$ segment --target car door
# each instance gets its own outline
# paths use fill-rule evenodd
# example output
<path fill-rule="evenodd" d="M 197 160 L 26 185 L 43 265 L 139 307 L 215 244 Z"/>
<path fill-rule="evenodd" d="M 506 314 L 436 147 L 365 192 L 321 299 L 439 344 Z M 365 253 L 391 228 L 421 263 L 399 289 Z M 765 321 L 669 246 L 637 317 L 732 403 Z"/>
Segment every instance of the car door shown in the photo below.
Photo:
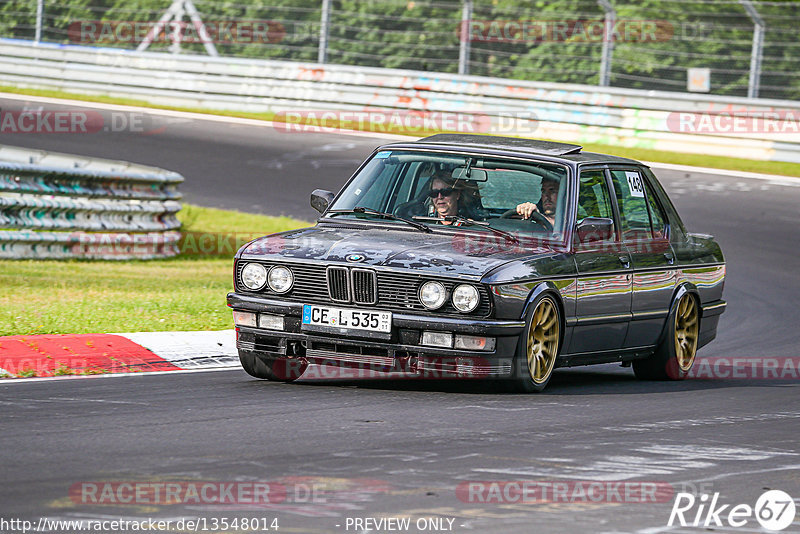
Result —
<path fill-rule="evenodd" d="M 666 217 L 650 185 L 638 167 L 611 167 L 610 175 L 618 206 L 623 240 L 631 256 L 633 269 L 631 320 L 623 348 L 647 347 L 656 343 L 668 313 L 676 282 L 675 257 L 669 241 Z"/>
<path fill-rule="evenodd" d="M 615 230 L 612 236 L 606 239 L 583 242 L 576 240 L 574 247 L 577 275 L 576 323 L 568 352 L 573 354 L 620 349 L 626 336 L 631 312 L 632 267 L 630 255 L 620 237 L 619 227 L 607 176 L 604 168 L 590 168 L 580 170 L 576 225 L 586 217 L 599 217 L 615 219 Z"/>

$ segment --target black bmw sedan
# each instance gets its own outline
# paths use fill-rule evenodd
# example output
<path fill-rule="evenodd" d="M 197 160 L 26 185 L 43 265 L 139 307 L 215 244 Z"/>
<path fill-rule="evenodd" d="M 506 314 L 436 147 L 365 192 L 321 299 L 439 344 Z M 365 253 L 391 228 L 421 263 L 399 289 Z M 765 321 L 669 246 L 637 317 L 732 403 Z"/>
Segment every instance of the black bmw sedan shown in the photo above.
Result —
<path fill-rule="evenodd" d="M 711 236 L 688 232 L 663 188 L 647 166 L 633 160 L 582 151 L 581 146 L 526 139 L 488 136 L 440 134 L 416 141 L 379 146 L 337 194 L 316 189 L 310 203 L 321 214 L 315 226 L 259 238 L 240 248 L 234 259 L 235 290 L 226 299 L 233 312 L 241 363 L 250 376 L 288 382 L 300 378 L 310 364 L 406 373 L 412 377 L 501 378 L 521 391 L 542 391 L 557 367 L 616 362 L 632 367 L 638 379 L 682 379 L 690 372 L 698 349 L 715 338 L 719 315 L 726 309 L 722 296 L 726 267 L 720 248 Z"/>

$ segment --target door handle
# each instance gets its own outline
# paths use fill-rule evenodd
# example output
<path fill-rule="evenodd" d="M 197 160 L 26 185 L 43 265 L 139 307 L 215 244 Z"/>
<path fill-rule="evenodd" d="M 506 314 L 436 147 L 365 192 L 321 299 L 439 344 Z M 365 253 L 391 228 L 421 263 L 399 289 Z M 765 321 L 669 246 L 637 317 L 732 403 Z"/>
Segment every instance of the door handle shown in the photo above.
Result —
<path fill-rule="evenodd" d="M 665 260 L 667 260 L 670 265 L 674 264 L 674 257 L 672 253 L 668 252 L 664 253 Z"/>
<path fill-rule="evenodd" d="M 630 267 L 630 261 L 628 257 L 626 256 L 619 256 L 618 258 L 623 267 L 626 268 L 626 269 Z"/>

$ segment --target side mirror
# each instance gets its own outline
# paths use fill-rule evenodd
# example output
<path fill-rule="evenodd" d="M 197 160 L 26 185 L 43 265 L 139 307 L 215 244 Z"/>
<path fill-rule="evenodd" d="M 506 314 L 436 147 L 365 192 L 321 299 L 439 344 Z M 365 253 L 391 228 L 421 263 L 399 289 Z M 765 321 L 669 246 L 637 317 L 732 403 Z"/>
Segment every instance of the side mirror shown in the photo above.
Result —
<path fill-rule="evenodd" d="M 576 227 L 576 237 L 577 241 L 584 244 L 594 242 L 611 240 L 614 235 L 614 224 L 613 219 L 600 217 L 588 217 L 581 220 Z"/>
<path fill-rule="evenodd" d="M 325 212 L 335 195 L 329 191 L 320 189 L 316 189 L 311 194 L 310 202 L 311 206 L 321 214 Z"/>

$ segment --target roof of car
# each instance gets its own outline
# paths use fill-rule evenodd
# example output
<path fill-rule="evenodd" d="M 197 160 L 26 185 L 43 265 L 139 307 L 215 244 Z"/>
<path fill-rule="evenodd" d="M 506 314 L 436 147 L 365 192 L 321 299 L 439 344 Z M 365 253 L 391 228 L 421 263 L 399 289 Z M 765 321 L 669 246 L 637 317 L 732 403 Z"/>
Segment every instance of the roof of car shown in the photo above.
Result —
<path fill-rule="evenodd" d="M 480 148 L 503 151 L 510 151 L 518 153 L 549 156 L 567 160 L 577 163 L 624 163 L 642 165 L 638 161 L 606 154 L 583 152 L 580 145 L 524 138 L 473 134 L 438 134 L 415 141 L 396 143 L 386 146 L 399 145 L 443 145 L 454 149 L 463 148 Z"/>

